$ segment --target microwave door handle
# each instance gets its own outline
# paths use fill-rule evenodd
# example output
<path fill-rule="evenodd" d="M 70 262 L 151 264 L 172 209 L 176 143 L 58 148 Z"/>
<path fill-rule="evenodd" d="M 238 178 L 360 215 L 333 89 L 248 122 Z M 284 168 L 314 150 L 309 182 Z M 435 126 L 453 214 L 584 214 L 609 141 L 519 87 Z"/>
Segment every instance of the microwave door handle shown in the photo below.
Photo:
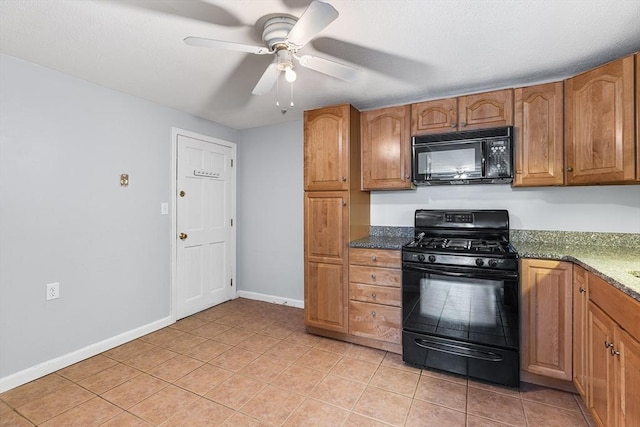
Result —
<path fill-rule="evenodd" d="M 487 141 L 482 140 L 482 149 L 481 168 L 481 174 L 482 178 L 486 178 L 486 163 L 485 152 L 486 154 L 488 148 L 487 145 Z"/>

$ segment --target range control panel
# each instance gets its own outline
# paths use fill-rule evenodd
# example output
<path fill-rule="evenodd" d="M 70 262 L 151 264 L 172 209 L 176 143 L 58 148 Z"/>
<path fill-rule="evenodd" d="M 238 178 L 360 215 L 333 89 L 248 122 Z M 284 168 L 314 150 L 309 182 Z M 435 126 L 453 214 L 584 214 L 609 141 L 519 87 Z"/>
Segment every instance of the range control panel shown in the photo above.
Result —
<path fill-rule="evenodd" d="M 471 213 L 446 213 L 445 216 L 445 222 L 450 223 L 473 223 L 473 214 Z"/>

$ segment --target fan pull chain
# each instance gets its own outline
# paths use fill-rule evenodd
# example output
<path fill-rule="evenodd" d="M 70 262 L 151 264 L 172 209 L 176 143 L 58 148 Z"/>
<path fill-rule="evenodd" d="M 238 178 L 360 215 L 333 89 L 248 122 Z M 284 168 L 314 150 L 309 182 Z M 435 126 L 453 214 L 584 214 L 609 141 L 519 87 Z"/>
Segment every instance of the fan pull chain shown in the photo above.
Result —
<path fill-rule="evenodd" d="M 290 107 L 294 107 L 293 96 L 293 82 L 291 82 L 290 85 L 291 89 L 290 94 Z"/>
<path fill-rule="evenodd" d="M 279 98 L 279 78 L 276 78 L 276 107 L 280 107 Z"/>

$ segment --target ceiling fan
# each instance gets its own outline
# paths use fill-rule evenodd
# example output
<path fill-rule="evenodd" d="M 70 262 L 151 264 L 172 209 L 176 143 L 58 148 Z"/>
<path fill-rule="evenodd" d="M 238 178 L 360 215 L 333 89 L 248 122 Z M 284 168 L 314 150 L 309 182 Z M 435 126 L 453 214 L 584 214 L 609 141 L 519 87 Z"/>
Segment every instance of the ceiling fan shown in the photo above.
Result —
<path fill-rule="evenodd" d="M 297 52 L 301 49 L 319 33 L 338 17 L 338 12 L 330 4 L 314 0 L 299 18 L 288 15 L 269 15 L 264 22 L 262 36 L 264 46 L 260 46 L 191 36 L 185 38 L 184 42 L 191 46 L 217 48 L 263 55 L 275 54 L 275 59 L 267 68 L 251 93 L 261 95 L 269 92 L 276 82 L 281 73 L 285 72 L 285 79 L 290 82 L 296 81 L 296 74 L 294 70 L 296 61 L 300 66 L 314 70 L 351 83 L 358 78 L 359 70 L 350 66 L 323 58 L 309 55 L 298 56 Z"/>

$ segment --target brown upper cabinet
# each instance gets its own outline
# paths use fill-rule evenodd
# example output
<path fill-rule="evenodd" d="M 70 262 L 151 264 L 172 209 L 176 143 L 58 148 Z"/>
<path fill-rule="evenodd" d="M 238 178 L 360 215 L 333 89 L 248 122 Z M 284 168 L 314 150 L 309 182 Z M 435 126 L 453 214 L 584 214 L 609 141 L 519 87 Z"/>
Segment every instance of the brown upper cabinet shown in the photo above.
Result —
<path fill-rule="evenodd" d="M 351 126 L 359 121 L 359 112 L 350 105 L 346 104 L 314 110 L 304 112 L 304 190 L 309 191 L 323 191 L 346 190 L 350 189 L 350 172 L 354 173 L 354 169 L 350 167 L 351 156 L 349 150 L 351 146 L 360 146 L 350 143 L 351 140 L 359 140 L 359 126 Z M 355 176 L 359 178 L 360 165 L 357 166 Z M 359 160 L 359 154 L 354 158 Z"/>
<path fill-rule="evenodd" d="M 564 185 L 563 105 L 563 82 L 552 83 L 514 89 L 515 129 L 515 174 L 513 187 Z"/>
<path fill-rule="evenodd" d="M 634 56 L 630 55 L 565 80 L 565 122 L 566 184 L 573 185 L 632 182 L 636 180 L 635 165 L 636 161 L 635 146 L 635 98 Z"/>
<path fill-rule="evenodd" d="M 361 113 L 362 155 L 362 190 L 407 189 L 411 188 L 411 137 L 410 132 L 411 106 L 402 106 L 385 108 Z"/>
<path fill-rule="evenodd" d="M 513 125 L 513 89 L 501 90 L 446 99 L 422 102 L 411 105 L 412 126 L 411 131 L 412 135 L 443 133 L 457 131 L 506 126 Z"/>

